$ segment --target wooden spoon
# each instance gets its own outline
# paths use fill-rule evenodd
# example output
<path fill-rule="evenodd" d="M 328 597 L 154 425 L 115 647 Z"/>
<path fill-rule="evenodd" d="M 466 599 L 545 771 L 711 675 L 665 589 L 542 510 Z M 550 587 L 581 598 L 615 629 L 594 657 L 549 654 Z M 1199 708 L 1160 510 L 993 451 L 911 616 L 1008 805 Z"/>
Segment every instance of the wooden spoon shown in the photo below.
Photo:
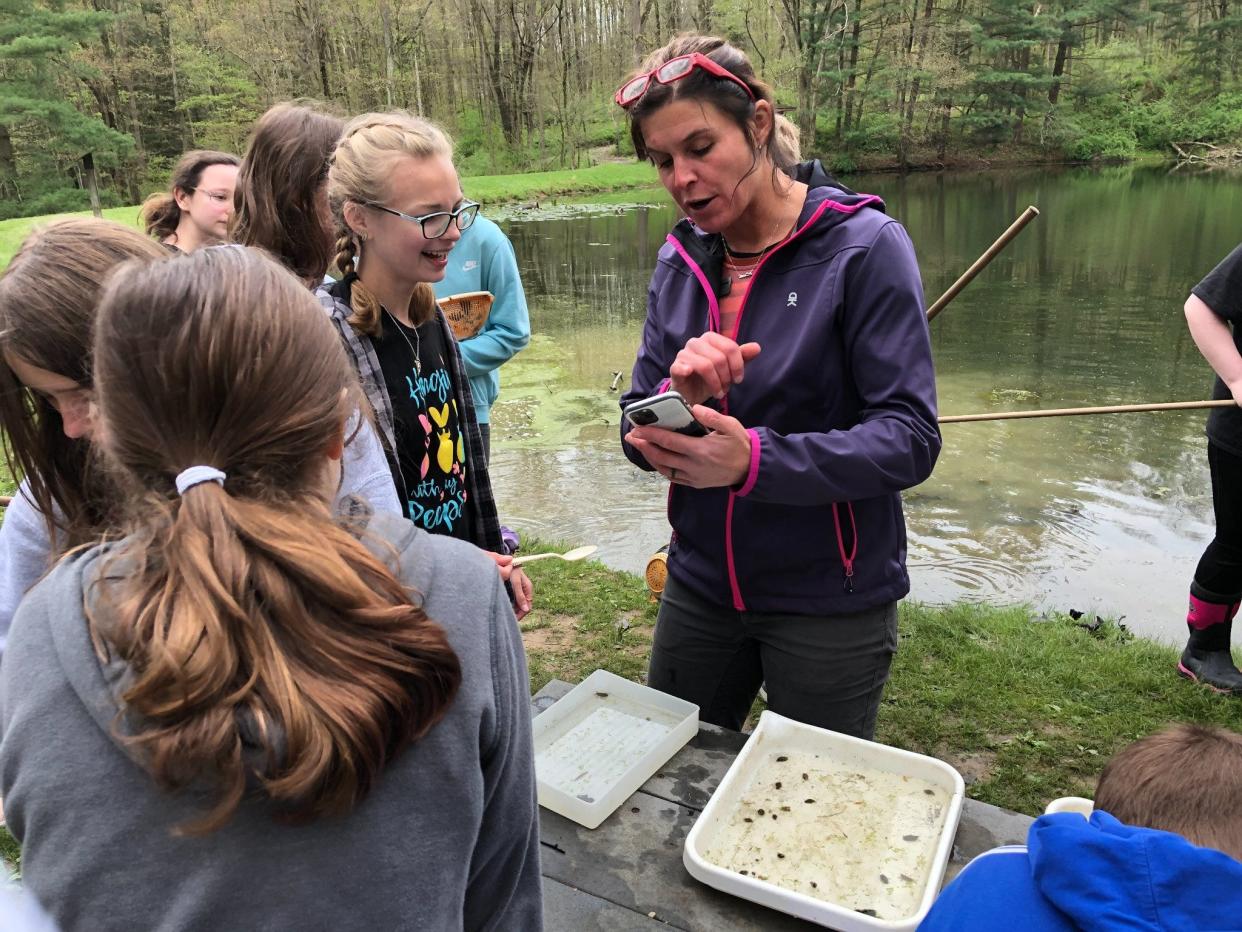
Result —
<path fill-rule="evenodd" d="M 595 553 L 599 549 L 595 544 L 572 549 L 564 554 L 553 552 L 517 556 L 512 562 L 511 566 L 518 566 L 536 560 L 548 558 L 557 558 L 567 561 L 579 561 Z"/>

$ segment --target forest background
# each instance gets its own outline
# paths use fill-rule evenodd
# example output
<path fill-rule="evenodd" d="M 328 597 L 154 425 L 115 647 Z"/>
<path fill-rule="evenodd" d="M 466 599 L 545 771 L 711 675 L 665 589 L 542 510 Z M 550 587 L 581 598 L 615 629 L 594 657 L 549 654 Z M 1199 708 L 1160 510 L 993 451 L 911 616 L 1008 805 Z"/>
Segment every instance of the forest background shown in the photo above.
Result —
<path fill-rule="evenodd" d="M 132 204 L 164 184 L 180 152 L 195 147 L 241 152 L 253 120 L 274 101 L 315 98 L 346 114 L 400 106 L 433 118 L 451 130 L 464 175 L 577 167 L 633 153 L 613 91 L 642 55 L 682 29 L 723 34 L 746 49 L 800 129 L 804 152 L 822 156 L 837 171 L 885 166 L 908 167 L 1128 157 L 1191 142 L 1228 145 L 1242 140 L 1242 12 L 1237 0 L 359 0 L 348 5 L 308 0 L 0 0 L 0 219 L 88 208 L 85 173 L 94 165 L 103 207 Z"/>

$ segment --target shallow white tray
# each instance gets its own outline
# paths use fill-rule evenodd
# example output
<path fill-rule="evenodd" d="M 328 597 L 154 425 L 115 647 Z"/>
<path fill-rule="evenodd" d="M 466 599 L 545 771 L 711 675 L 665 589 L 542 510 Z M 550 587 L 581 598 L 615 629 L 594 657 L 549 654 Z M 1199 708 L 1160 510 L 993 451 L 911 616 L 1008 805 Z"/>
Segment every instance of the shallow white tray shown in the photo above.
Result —
<path fill-rule="evenodd" d="M 716 889 L 843 932 L 905 932 L 916 929 L 929 910 L 937 894 L 952 848 L 964 797 L 964 782 L 956 770 L 943 761 L 796 722 L 765 710 L 756 729 L 690 831 L 683 850 L 683 862 L 690 875 Z M 923 780 L 948 794 L 941 826 L 926 872 L 926 881 L 915 911 L 898 919 L 880 919 L 781 885 L 710 863 L 704 855 L 732 820 L 746 794 L 754 792 L 754 780 L 781 755 L 801 755 L 818 754 L 830 763 Z M 877 828 L 885 824 L 885 812 L 876 811 Z M 799 813 L 779 813 L 796 820 Z"/>
<path fill-rule="evenodd" d="M 694 736 L 698 728 L 698 706 L 598 669 L 532 721 L 539 804 L 593 830 Z"/>

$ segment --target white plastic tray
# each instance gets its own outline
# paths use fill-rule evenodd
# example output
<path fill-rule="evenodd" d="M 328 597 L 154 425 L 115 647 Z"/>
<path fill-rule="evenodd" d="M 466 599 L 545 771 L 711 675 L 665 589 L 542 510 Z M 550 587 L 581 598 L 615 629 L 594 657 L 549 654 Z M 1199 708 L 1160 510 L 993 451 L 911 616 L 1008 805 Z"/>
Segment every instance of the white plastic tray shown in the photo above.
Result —
<path fill-rule="evenodd" d="M 599 669 L 533 720 L 533 732 L 539 804 L 593 830 L 698 732 L 698 706 Z"/>
<path fill-rule="evenodd" d="M 951 852 L 964 798 L 964 783 L 957 771 L 943 761 L 806 725 L 765 710 L 756 729 L 691 830 L 684 845 L 683 862 L 690 875 L 716 889 L 843 932 L 905 932 L 916 929 L 935 900 Z M 846 870 L 883 872 L 903 839 L 916 839 L 926 852 L 922 869 L 884 880 L 908 885 L 899 894 L 910 904 L 906 915 L 877 918 L 820 897 L 831 884 L 822 881 L 846 877 Z M 886 807 L 862 793 L 845 816 L 840 816 L 854 782 L 835 774 L 840 769 L 875 775 L 874 784 L 888 783 L 888 773 L 907 794 L 899 804 Z M 816 841 L 835 833 L 849 818 L 853 839 L 842 830 L 852 854 L 865 851 L 868 841 L 878 853 L 873 867 L 867 854 L 850 866 L 828 863 L 811 866 L 814 854 L 828 850 Z M 917 813 L 921 793 L 928 794 L 927 835 L 901 834 L 896 809 Z M 733 857 L 762 865 L 745 874 L 707 860 L 714 845 L 734 852 Z M 790 806 L 771 813 L 756 802 L 774 797 Z M 794 795 L 786 784 L 778 791 L 774 776 L 794 781 Z M 769 860 L 782 847 L 790 854 L 780 862 Z M 834 811 L 824 811 L 832 793 Z M 769 821 L 774 813 L 787 821 Z M 821 892 L 811 896 L 811 885 Z M 861 819 L 866 829 L 855 828 Z"/>

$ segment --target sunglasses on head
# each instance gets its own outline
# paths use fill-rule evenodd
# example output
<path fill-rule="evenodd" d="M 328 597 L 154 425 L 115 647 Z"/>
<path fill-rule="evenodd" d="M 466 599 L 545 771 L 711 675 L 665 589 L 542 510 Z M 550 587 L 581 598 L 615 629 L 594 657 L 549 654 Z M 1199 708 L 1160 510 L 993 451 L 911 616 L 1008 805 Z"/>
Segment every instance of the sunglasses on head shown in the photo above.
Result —
<path fill-rule="evenodd" d="M 747 84 L 735 75 L 703 54 L 696 52 L 671 59 L 649 72 L 634 77 L 621 86 L 615 95 L 615 102 L 623 108 L 628 108 L 638 101 L 647 91 L 653 79 L 659 83 L 667 85 L 687 77 L 696 69 L 700 69 L 716 77 L 732 81 L 742 88 L 753 102 L 757 98 Z"/>

